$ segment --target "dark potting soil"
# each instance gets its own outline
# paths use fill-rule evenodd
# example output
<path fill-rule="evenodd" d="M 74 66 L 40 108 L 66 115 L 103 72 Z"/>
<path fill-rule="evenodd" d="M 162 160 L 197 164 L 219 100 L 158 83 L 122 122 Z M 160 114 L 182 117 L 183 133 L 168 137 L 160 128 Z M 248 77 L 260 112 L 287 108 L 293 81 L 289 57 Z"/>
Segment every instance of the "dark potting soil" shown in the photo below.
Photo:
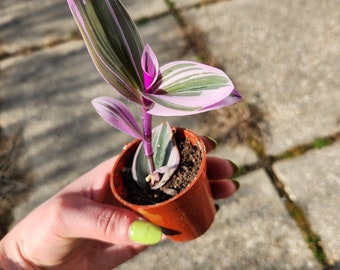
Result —
<path fill-rule="evenodd" d="M 131 203 L 141 205 L 150 205 L 162 202 L 167 200 L 179 193 L 187 187 L 192 181 L 194 179 L 200 168 L 202 157 L 201 153 L 198 147 L 191 144 L 189 140 L 186 139 L 185 141 L 177 142 L 178 147 L 181 154 L 181 159 L 179 167 L 168 181 L 162 188 L 157 190 L 145 189 L 140 188 L 135 182 L 132 177 L 131 170 L 127 170 L 125 175 L 123 176 L 125 188 L 128 190 L 126 200 Z M 168 193 L 169 193 L 175 193 L 171 195 L 167 194 Z M 166 192 L 161 191 L 163 190 L 167 191 Z"/>

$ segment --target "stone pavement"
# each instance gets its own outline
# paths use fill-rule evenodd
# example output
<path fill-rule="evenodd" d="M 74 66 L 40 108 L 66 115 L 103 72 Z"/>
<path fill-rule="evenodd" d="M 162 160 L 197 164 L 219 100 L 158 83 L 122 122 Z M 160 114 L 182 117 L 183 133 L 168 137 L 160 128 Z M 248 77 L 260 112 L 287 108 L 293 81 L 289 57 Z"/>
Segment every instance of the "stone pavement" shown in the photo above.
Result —
<path fill-rule="evenodd" d="M 208 114 L 208 118 L 201 116 L 170 119 L 171 124 L 189 127 L 198 133 L 219 135 L 220 144 L 213 154 L 233 160 L 241 166 L 241 173 L 237 178 L 242 186 L 234 197 L 218 202 L 220 209 L 210 230 L 197 240 L 180 244 L 166 241 L 119 267 L 119 269 L 243 269 L 340 269 L 340 107 L 339 84 L 340 0 L 313 1 L 307 0 L 205 0 L 149 0 L 146 5 L 136 0 L 124 0 L 128 10 L 136 21 L 145 42 L 149 43 L 159 57 L 161 64 L 180 59 L 198 60 L 223 67 L 245 98 L 238 108 Z M 32 209 L 65 185 L 103 160 L 119 152 L 124 143 L 131 139 L 106 125 L 95 112 L 90 103 L 92 98 L 102 95 L 111 95 L 112 91 L 104 82 L 95 69 L 79 36 L 65 0 L 30 1 L 20 0 L 0 0 L 0 124 L 8 136 L 21 129 L 24 142 L 24 152 L 20 161 L 32 179 L 32 191 L 13 210 L 16 223 Z M 237 144 L 231 144 L 227 138 L 236 137 L 244 138 Z"/>

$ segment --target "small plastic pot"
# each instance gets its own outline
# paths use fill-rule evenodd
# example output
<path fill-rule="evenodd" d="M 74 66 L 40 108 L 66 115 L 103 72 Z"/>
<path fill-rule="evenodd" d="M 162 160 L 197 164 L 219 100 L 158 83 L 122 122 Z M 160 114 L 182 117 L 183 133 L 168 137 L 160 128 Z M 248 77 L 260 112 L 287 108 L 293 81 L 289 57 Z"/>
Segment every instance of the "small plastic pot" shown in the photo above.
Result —
<path fill-rule="evenodd" d="M 216 211 L 206 172 L 206 150 L 203 142 L 199 136 L 189 130 L 177 127 L 173 128 L 176 138 L 189 138 L 190 142 L 198 147 L 202 154 L 202 162 L 198 173 L 191 183 L 177 195 L 163 202 L 150 205 L 138 205 L 127 202 L 124 198 L 128 191 L 123 185 L 122 172 L 127 168 L 131 168 L 134 154 L 140 141 L 136 140 L 126 145 L 117 160 L 112 170 L 111 185 L 111 190 L 118 201 L 125 206 L 140 214 L 146 219 L 159 226 L 163 229 L 164 234 L 172 240 L 181 242 L 194 239 L 203 234 L 209 228 L 213 221 Z"/>

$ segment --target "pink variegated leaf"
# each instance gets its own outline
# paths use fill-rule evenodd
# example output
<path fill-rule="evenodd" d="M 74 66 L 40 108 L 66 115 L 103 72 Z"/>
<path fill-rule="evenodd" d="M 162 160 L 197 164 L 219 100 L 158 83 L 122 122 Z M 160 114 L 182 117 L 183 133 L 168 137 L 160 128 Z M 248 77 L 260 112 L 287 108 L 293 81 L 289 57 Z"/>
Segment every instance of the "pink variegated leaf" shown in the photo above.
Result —
<path fill-rule="evenodd" d="M 139 127 L 136 120 L 132 114 L 126 106 L 126 105 L 117 99 L 109 97 L 100 97 L 93 100 L 92 99 L 92 103 L 99 115 L 108 123 L 112 126 L 121 131 L 126 133 L 135 138 L 143 140 L 143 133 Z"/>
<path fill-rule="evenodd" d="M 144 97 L 150 100 L 154 103 L 148 113 L 155 115 L 165 116 L 188 115 L 200 113 L 205 111 L 212 110 L 231 104 L 239 100 L 240 96 L 236 97 L 233 93 L 235 88 L 232 82 L 224 72 L 216 68 L 195 62 L 187 61 L 176 61 L 168 64 L 160 68 L 160 75 L 153 87 L 151 93 L 144 93 Z"/>
<path fill-rule="evenodd" d="M 143 71 L 140 63 L 144 47 L 144 44 L 134 23 L 123 6 L 120 1 L 114 0 L 68 0 L 69 6 L 76 22 L 85 42 L 85 44 L 94 63 L 102 77 L 121 94 L 126 98 L 141 105 L 142 101 L 141 91 L 143 91 L 144 85 L 143 80 Z"/>
<path fill-rule="evenodd" d="M 144 49 L 142 56 L 141 63 L 144 75 L 144 86 L 146 90 L 150 89 L 157 79 L 159 72 L 159 65 L 158 60 L 156 56 L 149 45 L 147 44 Z"/>
<path fill-rule="evenodd" d="M 224 99 L 216 103 L 206 107 L 198 108 L 195 110 L 187 110 L 184 108 L 177 108 L 179 107 L 174 108 L 166 106 L 162 106 L 161 103 L 154 103 L 152 108 L 148 112 L 151 114 L 161 116 L 180 116 L 191 115 L 205 112 L 215 110 L 232 105 L 233 104 L 240 101 L 242 98 L 238 91 L 234 89 L 231 94 Z"/>
<path fill-rule="evenodd" d="M 235 103 L 240 101 L 242 98 L 241 94 L 235 89 L 234 89 L 230 95 L 224 99 L 210 106 L 206 107 L 199 111 L 200 113 L 203 112 L 220 109 L 221 108 L 229 106 Z"/>

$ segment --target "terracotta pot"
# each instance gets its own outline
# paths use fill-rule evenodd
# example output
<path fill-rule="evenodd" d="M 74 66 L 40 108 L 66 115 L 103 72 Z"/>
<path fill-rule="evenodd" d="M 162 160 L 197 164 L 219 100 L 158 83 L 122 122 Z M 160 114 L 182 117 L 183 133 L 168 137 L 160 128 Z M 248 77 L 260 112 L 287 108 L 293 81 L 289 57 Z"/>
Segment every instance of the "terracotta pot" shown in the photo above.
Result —
<path fill-rule="evenodd" d="M 111 182 L 111 188 L 114 195 L 121 203 L 141 215 L 148 220 L 162 227 L 164 233 L 171 239 L 175 241 L 186 241 L 194 239 L 203 234 L 209 228 L 213 221 L 216 211 L 206 173 L 206 151 L 203 141 L 195 134 L 189 130 L 181 128 L 174 128 L 176 138 L 182 138 L 187 137 L 193 145 L 198 146 L 202 153 L 202 162 L 198 174 L 190 184 L 185 189 L 175 196 L 166 201 L 160 203 L 149 205 L 138 205 L 130 203 L 124 199 L 124 195 L 128 192 L 123 185 L 122 172 L 126 168 L 130 168 L 132 163 L 133 157 L 140 140 L 136 140 L 126 146 L 118 158 L 113 168 Z"/>

